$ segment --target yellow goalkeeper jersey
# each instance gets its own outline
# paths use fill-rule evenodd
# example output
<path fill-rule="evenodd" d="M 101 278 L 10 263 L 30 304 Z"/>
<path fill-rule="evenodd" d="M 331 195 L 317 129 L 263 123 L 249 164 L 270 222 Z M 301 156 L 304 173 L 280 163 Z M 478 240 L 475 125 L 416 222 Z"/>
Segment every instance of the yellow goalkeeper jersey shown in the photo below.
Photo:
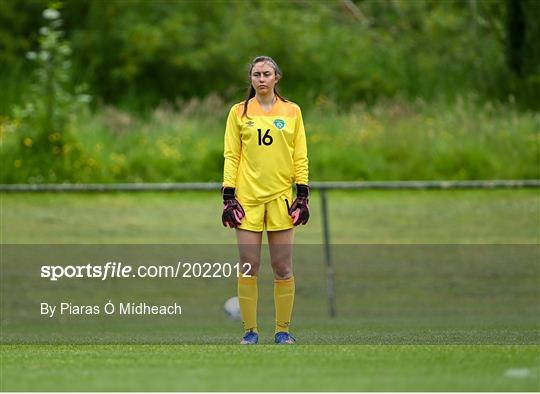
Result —
<path fill-rule="evenodd" d="M 242 117 L 244 102 L 237 103 L 231 109 L 227 119 L 224 142 L 224 176 L 223 187 L 236 187 L 236 195 L 243 204 L 261 204 L 272 200 L 291 189 L 293 183 L 308 184 L 308 162 L 306 140 L 303 120 L 299 106 L 289 101 L 286 102 L 278 99 L 269 112 L 265 112 L 255 97 L 248 101 L 247 116 Z"/>

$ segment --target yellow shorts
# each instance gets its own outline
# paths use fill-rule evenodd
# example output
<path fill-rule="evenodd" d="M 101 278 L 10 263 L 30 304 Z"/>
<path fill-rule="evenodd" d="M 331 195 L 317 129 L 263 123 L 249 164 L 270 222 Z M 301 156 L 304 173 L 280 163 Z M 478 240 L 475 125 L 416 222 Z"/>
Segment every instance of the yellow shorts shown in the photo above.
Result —
<path fill-rule="evenodd" d="M 250 205 L 244 204 L 240 201 L 245 212 L 245 216 L 238 228 L 251 231 L 261 232 L 265 229 L 268 231 L 277 231 L 286 230 L 294 227 L 292 218 L 289 214 L 287 204 L 290 206 L 292 203 L 292 192 L 290 193 L 286 193 L 275 199 L 264 204 L 254 205 Z"/>

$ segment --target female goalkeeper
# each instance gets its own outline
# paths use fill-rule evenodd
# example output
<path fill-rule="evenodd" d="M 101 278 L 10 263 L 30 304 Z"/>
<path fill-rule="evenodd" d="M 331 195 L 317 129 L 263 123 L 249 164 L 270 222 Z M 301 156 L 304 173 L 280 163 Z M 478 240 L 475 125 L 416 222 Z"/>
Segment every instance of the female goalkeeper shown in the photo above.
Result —
<path fill-rule="evenodd" d="M 241 344 L 258 344 L 257 315 L 257 301 L 258 297 L 257 278 L 260 266 L 262 232 L 266 228 L 274 279 L 274 295 L 276 319 L 275 332 L 275 344 L 295 344 L 295 339 L 289 332 L 295 292 L 295 286 L 292 264 L 292 247 L 294 235 L 294 226 L 307 223 L 309 215 L 308 159 L 304 127 L 300 108 L 280 95 L 275 87 L 283 75 L 275 61 L 268 56 L 258 56 L 251 62 L 249 70 L 250 87 L 246 99 L 232 107 L 227 119 L 224 143 L 224 178 L 222 191 L 224 204 L 222 219 L 224 226 L 235 228 L 241 263 L 249 262 L 251 266 L 238 280 L 238 294 L 245 333 Z M 296 199 L 292 199 L 292 184 L 296 182 Z"/>

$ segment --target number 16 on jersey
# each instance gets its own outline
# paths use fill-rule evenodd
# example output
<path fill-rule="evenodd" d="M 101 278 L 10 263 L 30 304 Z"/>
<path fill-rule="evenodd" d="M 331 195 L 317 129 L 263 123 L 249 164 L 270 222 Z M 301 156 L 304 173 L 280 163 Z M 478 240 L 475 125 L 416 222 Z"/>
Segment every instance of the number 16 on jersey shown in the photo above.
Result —
<path fill-rule="evenodd" d="M 267 129 L 263 136 L 262 134 L 262 130 L 260 129 L 258 129 L 258 144 L 259 146 L 264 145 L 268 146 L 272 144 L 273 141 L 273 137 L 269 135 L 270 129 Z"/>

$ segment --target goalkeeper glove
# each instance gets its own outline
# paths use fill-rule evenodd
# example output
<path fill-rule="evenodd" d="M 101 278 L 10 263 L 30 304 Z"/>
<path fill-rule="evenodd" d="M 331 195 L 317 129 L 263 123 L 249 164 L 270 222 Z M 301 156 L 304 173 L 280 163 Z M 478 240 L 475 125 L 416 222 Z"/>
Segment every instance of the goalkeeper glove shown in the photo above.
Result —
<path fill-rule="evenodd" d="M 240 203 L 236 200 L 235 195 L 235 188 L 229 187 L 223 187 L 222 190 L 223 200 L 224 206 L 222 216 L 222 222 L 225 227 L 235 228 L 240 225 L 245 213 Z"/>
<path fill-rule="evenodd" d="M 308 222 L 309 218 L 309 205 L 308 207 L 310 190 L 309 186 L 305 185 L 297 184 L 297 196 L 292 205 L 290 206 L 288 212 L 291 217 L 292 215 L 294 227 L 300 224 L 304 225 Z"/>

